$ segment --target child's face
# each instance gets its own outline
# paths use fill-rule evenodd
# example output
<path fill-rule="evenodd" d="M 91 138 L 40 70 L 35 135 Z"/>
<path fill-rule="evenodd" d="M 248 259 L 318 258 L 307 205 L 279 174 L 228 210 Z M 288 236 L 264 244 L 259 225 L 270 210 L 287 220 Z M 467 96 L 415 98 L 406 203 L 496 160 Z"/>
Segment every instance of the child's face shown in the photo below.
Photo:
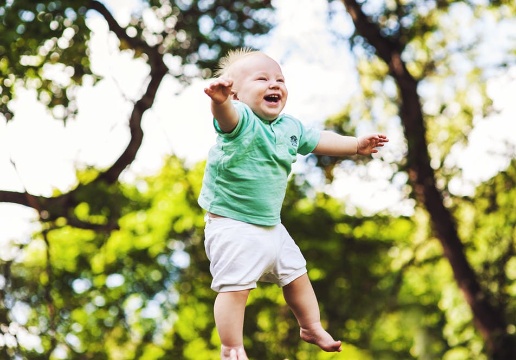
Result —
<path fill-rule="evenodd" d="M 271 121 L 276 119 L 285 106 L 288 95 L 284 77 L 278 63 L 269 57 L 263 54 L 254 54 L 240 60 L 232 66 L 231 75 L 233 82 L 234 99 L 242 102 L 248 105 L 261 119 Z"/>

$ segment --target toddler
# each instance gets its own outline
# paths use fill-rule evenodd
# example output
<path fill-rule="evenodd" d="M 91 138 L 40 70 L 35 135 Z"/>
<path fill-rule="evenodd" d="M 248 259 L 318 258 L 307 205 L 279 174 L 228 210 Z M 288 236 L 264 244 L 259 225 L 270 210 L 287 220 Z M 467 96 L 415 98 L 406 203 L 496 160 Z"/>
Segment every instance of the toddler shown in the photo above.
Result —
<path fill-rule="evenodd" d="M 211 288 L 218 293 L 214 305 L 214 318 L 221 342 L 221 360 L 248 360 L 243 344 L 243 328 L 245 307 L 250 290 L 256 287 L 258 281 L 272 282 L 281 287 L 286 301 L 298 321 L 301 340 L 317 345 L 326 352 L 341 352 L 341 344 L 322 328 L 317 299 L 307 274 L 306 262 L 300 250 L 281 222 L 280 213 L 292 164 L 298 154 L 305 155 L 311 153 L 330 156 L 371 155 L 388 140 L 385 135 L 377 134 L 360 137 L 342 136 L 334 132 L 307 128 L 296 118 L 282 113 L 288 94 L 284 76 L 278 63 L 262 52 L 246 49 L 240 49 L 231 52 L 221 60 L 217 78 L 204 90 L 211 99 L 211 110 L 214 118 L 213 124 L 217 133 L 217 141 L 209 153 L 202 187 L 198 202 L 206 212 L 205 247 L 213 279 Z"/>

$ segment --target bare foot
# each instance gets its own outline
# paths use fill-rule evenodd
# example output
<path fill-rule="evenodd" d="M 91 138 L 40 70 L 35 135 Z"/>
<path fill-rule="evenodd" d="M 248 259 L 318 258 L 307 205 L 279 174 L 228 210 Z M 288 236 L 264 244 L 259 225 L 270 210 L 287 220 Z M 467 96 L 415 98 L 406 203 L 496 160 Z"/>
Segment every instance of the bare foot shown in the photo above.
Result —
<path fill-rule="evenodd" d="M 316 323 L 306 327 L 300 329 L 300 335 L 301 339 L 309 343 L 314 344 L 318 346 L 323 350 L 329 352 L 338 352 L 342 351 L 341 342 L 334 340 L 332 336 L 323 329 L 320 323 Z"/>
<path fill-rule="evenodd" d="M 249 360 L 243 347 L 244 346 L 236 347 L 238 348 L 231 347 L 227 347 L 223 345 L 222 344 L 221 351 L 221 360 Z"/>

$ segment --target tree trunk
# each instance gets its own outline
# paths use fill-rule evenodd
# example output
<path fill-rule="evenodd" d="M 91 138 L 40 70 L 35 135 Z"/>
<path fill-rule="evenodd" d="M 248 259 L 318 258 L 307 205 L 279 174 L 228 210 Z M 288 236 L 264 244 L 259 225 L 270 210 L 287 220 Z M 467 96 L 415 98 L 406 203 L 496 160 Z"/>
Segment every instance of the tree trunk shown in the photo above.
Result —
<path fill-rule="evenodd" d="M 375 49 L 378 56 L 388 65 L 390 74 L 395 80 L 400 94 L 399 114 L 404 128 L 404 132 L 408 145 L 407 163 L 410 183 L 413 187 L 417 201 L 423 205 L 429 213 L 432 227 L 444 250 L 444 255 L 449 261 L 456 281 L 472 311 L 475 325 L 485 342 L 491 358 L 503 360 L 516 359 L 516 345 L 507 332 L 507 325 L 501 305 L 492 303 L 480 285 L 475 272 L 469 263 L 465 255 L 463 245 L 457 232 L 455 220 L 450 212 L 444 205 L 442 195 L 436 186 L 434 172 L 430 164 L 430 160 L 427 148 L 426 133 L 420 99 L 417 90 L 418 83 L 407 70 L 401 56 L 402 45 L 382 36 L 377 25 L 370 22 L 356 0 L 343 0 L 346 10 L 350 14 L 358 33 L 368 41 Z"/>

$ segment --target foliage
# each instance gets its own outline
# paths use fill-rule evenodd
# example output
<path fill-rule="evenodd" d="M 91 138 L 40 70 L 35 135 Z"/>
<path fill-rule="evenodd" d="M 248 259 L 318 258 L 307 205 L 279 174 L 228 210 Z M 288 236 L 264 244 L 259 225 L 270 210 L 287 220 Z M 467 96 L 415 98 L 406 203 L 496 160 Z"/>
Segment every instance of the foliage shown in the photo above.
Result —
<path fill-rule="evenodd" d="M 2 292 L 5 306 L 4 314 L 18 329 L 19 347 L 3 347 L 5 357 L 19 356 L 26 359 L 52 358 L 82 359 L 84 355 L 100 359 L 177 359 L 217 358 L 219 345 L 212 316 L 212 306 L 215 294 L 209 287 L 211 279 L 202 241 L 203 221 L 201 212 L 196 203 L 202 177 L 203 163 L 188 171 L 178 159 L 170 158 L 160 174 L 120 187 L 119 196 L 123 197 L 119 230 L 107 235 L 64 225 L 48 230 L 46 237 L 35 238 L 23 250 L 24 257 L 1 266 L 11 269 Z M 262 285 L 252 291 L 246 314 L 245 343 L 252 358 L 331 359 L 454 359 L 481 358 L 481 341 L 474 333 L 467 307 L 455 288 L 448 265 L 441 257 L 438 242 L 429 239 L 426 216 L 420 211 L 412 219 L 386 216 L 361 217 L 345 215 L 343 204 L 321 193 L 306 197 L 304 184 L 298 186 L 292 180 L 283 212 L 284 222 L 307 258 L 309 273 L 320 302 L 323 320 L 330 331 L 345 342 L 345 352 L 331 356 L 300 340 L 296 323 L 276 286 Z M 509 229 L 503 219 L 514 212 L 514 184 L 516 177 L 513 166 L 509 171 L 500 174 L 484 187 L 474 199 L 458 203 L 458 217 L 465 220 L 460 231 L 472 232 L 471 248 L 479 266 L 489 267 L 494 273 L 485 283 L 502 287 L 504 292 L 492 292 L 504 296 L 510 314 L 514 314 L 514 269 L 513 258 L 504 251 L 499 253 L 487 252 L 482 246 L 499 247 L 487 244 L 484 235 L 493 233 L 493 223 L 483 215 L 488 211 L 502 233 Z M 34 346 L 21 341 L 22 328 L 32 333 Z M 514 252 L 515 235 L 507 233 L 504 244 L 511 244 Z M 93 216 L 81 203 L 77 208 L 84 217 Z M 14 314 L 22 309 L 31 310 L 25 319 Z M 89 197 L 92 205 L 104 203 L 101 197 Z M 494 192 L 499 185 L 510 191 Z"/>
<path fill-rule="evenodd" d="M 92 0 L 35 1 L 17 0 L 0 3 L 0 105 L 2 116 L 11 121 L 10 102 L 16 99 L 17 88 L 23 87 L 36 90 L 39 100 L 51 110 L 56 119 L 70 120 L 77 111 L 75 94 L 85 80 L 97 81 L 100 77 L 90 68 L 89 45 L 91 30 L 88 24 L 93 17 L 102 18 L 121 51 L 146 63 L 149 72 L 142 98 L 134 100 L 132 112 L 128 122 L 131 138 L 120 158 L 108 169 L 92 169 L 77 175 L 77 188 L 48 197 L 0 189 L 0 201 L 34 208 L 40 222 L 39 231 L 31 238 L 9 243 L 9 254 L 2 253 L 0 283 L 0 357 L 5 358 L 93 358 L 98 359 L 159 358 L 172 351 L 171 334 L 176 317 L 177 293 L 173 288 L 187 256 L 184 249 L 190 242 L 199 242 L 198 222 L 202 220 L 197 206 L 187 205 L 195 200 L 190 189 L 201 180 L 198 172 L 194 180 L 184 174 L 184 166 L 174 159 L 165 168 L 172 171 L 171 178 L 150 188 L 152 196 L 143 189 L 126 186 L 118 182 L 119 175 L 134 159 L 142 143 L 143 133 L 141 123 L 143 115 L 152 105 L 162 79 L 169 75 L 186 84 L 194 77 L 209 77 L 218 58 L 230 48 L 252 44 L 253 36 L 266 32 L 271 26 L 270 1 L 142 1 L 127 23 L 119 22 L 104 2 Z M 159 185 L 168 189 L 161 197 L 154 193 Z"/>
<path fill-rule="evenodd" d="M 215 294 L 210 288 L 211 277 L 203 245 L 203 218 L 196 201 L 202 179 L 203 163 L 188 169 L 180 159 L 169 158 L 160 173 L 125 184 L 115 181 L 98 181 L 99 171 L 86 171 L 78 175 L 79 185 L 71 202 L 65 197 L 40 210 L 40 228 L 32 238 L 12 244 L 14 256 L 0 256 L 0 357 L 22 359 L 217 359 L 220 345 L 211 313 Z M 300 341 L 296 322 L 277 287 L 264 285 L 253 291 L 246 311 L 245 344 L 251 359 L 394 359 L 445 360 L 488 359 L 485 343 L 474 327 L 473 314 L 455 282 L 454 275 L 430 226 L 429 214 L 418 205 L 412 217 L 394 216 L 388 213 L 369 216 L 346 214 L 346 204 L 318 191 L 294 176 L 289 188 L 281 217 L 307 258 L 309 273 L 321 306 L 323 322 L 332 334 L 344 341 L 344 353 L 328 354 Z M 506 317 L 509 335 L 516 333 L 516 277 L 515 246 L 516 162 L 480 186 L 472 197 L 460 197 L 448 190 L 449 181 L 461 172 L 446 161 L 453 147 L 464 142 L 475 121 L 492 111 L 483 83 L 497 64 L 488 69 L 478 66 L 473 40 L 460 36 L 457 11 L 474 24 L 480 16 L 514 14 L 514 2 L 416 1 L 403 3 L 387 1 L 375 7 L 364 1 L 369 18 L 382 27 L 385 38 L 402 43 L 404 60 L 419 82 L 432 165 L 446 205 L 455 220 L 468 257 L 489 300 Z M 98 11 L 109 22 L 114 20 L 100 2 L 92 1 L 67 1 L 35 2 L 20 0 L 0 4 L 0 77 L 2 113 L 9 117 L 8 102 L 16 96 L 16 86 L 35 87 L 48 107 L 66 106 L 66 114 L 74 114 L 73 91 L 86 76 L 95 76 L 89 67 L 87 17 Z M 261 8 L 269 2 L 199 1 L 185 2 L 144 1 L 141 11 L 127 24 L 109 23 L 121 49 L 147 61 L 152 71 L 156 53 L 179 62 L 179 67 L 170 67 L 166 72 L 186 83 L 190 75 L 208 77 L 217 57 L 229 47 L 248 41 L 250 34 L 267 30 L 269 22 Z M 352 38 L 363 92 L 327 124 L 335 130 L 352 133 L 363 119 L 372 119 L 375 127 L 391 130 L 399 124 L 399 94 L 387 67 L 373 55 L 375 50 L 357 34 Z M 395 174 L 407 171 L 405 153 L 397 149 L 385 156 L 396 162 Z M 67 70 L 69 80 L 65 85 L 47 77 L 48 65 Z M 139 16 L 149 10 L 162 26 L 158 31 Z M 339 162 L 320 159 L 329 180 Z M 460 56 L 466 67 L 461 70 L 451 55 Z M 352 168 L 357 171 L 368 165 L 366 161 Z"/>
<path fill-rule="evenodd" d="M 515 260 L 516 250 L 516 162 L 514 158 L 506 169 L 479 186 L 473 198 L 456 199 L 457 216 L 460 220 L 460 228 L 466 241 L 467 248 L 475 267 L 479 270 L 480 280 L 486 289 L 492 302 L 500 304 L 508 319 L 510 333 L 514 334 L 516 330 L 516 305 L 514 301 L 516 294 Z M 465 328 L 472 325 L 468 324 Z"/>
<path fill-rule="evenodd" d="M 396 162 L 394 174 L 407 171 L 406 178 L 411 191 L 406 193 L 428 211 L 431 228 L 430 239 L 434 236 L 441 244 L 453 272 L 453 277 L 472 313 L 459 316 L 454 312 L 448 321 L 454 325 L 444 327 L 443 333 L 451 348 L 445 355 L 451 358 L 479 358 L 485 355 L 495 359 L 513 358 L 516 353 L 516 339 L 514 335 L 512 314 L 507 309 L 504 292 L 498 287 L 493 294 L 493 280 L 484 267 L 475 266 L 480 258 L 463 245 L 470 245 L 471 237 L 460 237 L 462 218 L 450 206 L 460 200 L 449 189 L 450 182 L 462 176 L 453 156 L 466 147 L 469 140 L 468 136 L 475 123 L 493 112 L 485 81 L 506 72 L 505 66 L 515 66 L 512 42 L 497 47 L 498 56 L 487 58 L 481 47 L 492 44 L 492 35 L 486 36 L 485 25 L 497 21 L 502 29 L 504 23 L 513 23 L 514 4 L 510 2 L 426 1 L 364 3 L 353 0 L 342 0 L 357 30 L 351 39 L 352 49 L 356 56 L 361 91 L 340 114 L 329 120 L 327 125 L 342 133 L 348 133 L 366 119 L 371 119 L 375 127 L 404 139 L 407 151 L 382 152 L 384 158 Z M 333 181 L 336 167 L 347 168 L 338 161 L 326 162 L 324 158 L 319 161 L 329 182 Z M 451 299 L 459 304 L 457 291 L 447 287 L 448 301 L 440 301 L 440 307 L 447 316 Z M 402 126 L 403 136 L 394 128 L 399 122 Z M 503 248 L 510 248 L 513 240 L 510 236 L 508 242 Z M 509 147 L 506 154 L 508 158 L 515 156 Z M 475 330 L 482 336 L 484 343 L 477 337 Z"/>
<path fill-rule="evenodd" d="M 112 186 L 125 201 L 121 203 L 120 229 L 108 234 L 73 228 L 67 225 L 49 224 L 45 232 L 31 241 L 23 250 L 23 256 L 2 266 L 11 270 L 3 275 L 5 286 L 1 289 L 7 313 L 2 315 L 11 320 L 11 325 L 32 333 L 35 343 L 24 343 L 21 331 L 12 331 L 18 338 L 18 347 L 7 346 L 2 349 L 4 355 L 13 357 L 17 355 L 27 359 L 46 358 L 82 359 L 85 353 L 91 359 L 157 359 L 172 351 L 170 331 L 176 328 L 176 309 L 180 290 L 186 287 L 177 285 L 180 274 L 188 264 L 185 248 L 200 243 L 202 216 L 196 202 L 203 170 L 199 167 L 187 172 L 179 160 L 172 158 L 159 176 L 139 180 L 138 186 Z M 76 209 L 85 217 L 99 215 L 90 213 L 87 207 L 104 204 L 104 197 L 90 196 L 88 204 L 79 204 Z M 27 311 L 26 315 L 16 317 L 17 309 Z"/>
<path fill-rule="evenodd" d="M 26 86 L 38 91 L 40 101 L 52 109 L 57 106 L 63 112 L 55 111 L 53 116 L 73 116 L 77 108 L 74 95 L 86 76 L 98 80 L 98 76 L 90 69 L 89 52 L 90 31 L 87 19 L 101 13 L 117 36 L 120 48 L 135 57 L 150 62 L 155 61 L 147 48 L 154 47 L 171 65 L 170 74 L 184 82 L 189 82 L 192 77 L 209 77 L 218 59 L 231 48 L 249 42 L 251 34 L 262 34 L 270 28 L 270 1 L 255 1 L 237 2 L 226 0 L 216 2 L 207 0 L 175 1 L 144 0 L 125 28 L 120 28 L 102 2 L 91 0 L 31 1 L 27 0 L 5 1 L 0 7 L 0 92 L 0 110 L 9 120 L 12 115 L 7 104 L 15 97 L 17 86 Z M 51 69 L 65 75 L 66 81 L 53 77 Z"/>

